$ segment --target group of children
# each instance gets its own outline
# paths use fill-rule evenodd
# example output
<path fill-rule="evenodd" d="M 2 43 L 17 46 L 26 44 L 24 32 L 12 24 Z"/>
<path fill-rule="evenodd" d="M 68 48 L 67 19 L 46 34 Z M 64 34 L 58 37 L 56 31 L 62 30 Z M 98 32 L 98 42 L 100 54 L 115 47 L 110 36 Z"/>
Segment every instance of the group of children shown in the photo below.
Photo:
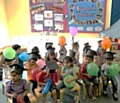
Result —
<path fill-rule="evenodd" d="M 62 63 L 61 77 L 62 77 L 61 81 L 57 86 L 55 83 L 55 78 L 53 74 L 58 68 L 47 68 L 47 65 L 43 66 L 42 68 L 36 63 L 38 59 L 43 59 L 39 53 L 40 53 L 38 47 L 33 47 L 31 51 L 29 60 L 25 64 L 19 58 L 20 50 L 21 46 L 17 44 L 13 45 L 12 47 L 16 52 L 16 56 L 13 60 L 9 60 L 3 57 L 2 59 L 1 66 L 3 69 L 3 80 L 6 84 L 6 93 L 5 91 L 6 96 L 11 98 L 13 99 L 13 103 L 17 103 L 17 97 L 20 96 L 23 98 L 26 103 L 30 103 L 29 99 L 27 96 L 28 86 L 27 82 L 28 80 L 29 81 L 33 84 L 32 87 L 32 91 L 34 95 L 36 87 L 39 86 L 41 87 L 39 93 L 42 93 L 42 103 L 46 103 L 46 95 L 43 91 L 48 80 L 50 79 L 52 80 L 52 84 L 50 87 L 50 91 L 52 95 L 54 102 L 55 103 L 62 103 L 62 101 L 60 101 L 60 89 L 65 88 L 66 88 L 64 93 L 78 103 L 78 96 L 71 93 L 70 94 L 72 88 L 70 88 L 66 87 L 63 81 L 63 80 L 67 75 L 71 75 L 74 77 L 65 81 L 68 83 L 75 81 L 80 85 L 82 84 L 78 82 L 78 77 L 77 73 L 79 72 L 81 81 L 82 79 L 86 87 L 87 93 L 90 99 L 92 100 L 96 100 L 98 95 L 97 92 L 99 84 L 99 79 L 101 78 L 103 82 L 103 95 L 107 97 L 107 90 L 108 82 L 110 79 L 112 84 L 113 90 L 113 99 L 118 102 L 117 91 L 117 82 L 115 77 L 113 78 L 110 77 L 108 71 L 109 66 L 111 65 L 114 58 L 113 55 L 115 54 L 111 52 L 106 52 L 106 50 L 102 49 L 101 44 L 100 46 L 101 41 L 98 41 L 98 47 L 97 51 L 90 50 L 91 47 L 88 42 L 84 44 L 85 46 L 83 50 L 83 56 L 84 60 L 82 64 L 79 63 L 80 52 L 79 51 L 79 43 L 77 42 L 74 43 L 74 39 L 73 41 L 72 50 L 69 50 L 69 56 L 67 56 L 67 51 L 65 47 L 65 45 L 60 45 L 60 49 L 59 51 L 60 57 L 58 58 L 56 53 L 55 52 L 55 48 L 53 47 L 53 43 L 46 43 L 46 47 L 45 45 L 47 51 L 45 55 L 44 61 L 58 62 Z M 99 66 L 100 70 L 97 76 L 92 76 L 87 73 L 87 65 L 92 62 L 96 63 Z M 31 75 L 31 71 L 35 68 L 38 68 L 39 70 L 37 81 L 34 80 Z M 22 80 L 22 75 L 24 70 L 27 70 L 27 80 Z M 90 82 L 94 83 L 93 84 L 93 91 L 91 94 L 90 89 Z M 74 66 L 76 66 L 80 69 L 76 70 Z"/>

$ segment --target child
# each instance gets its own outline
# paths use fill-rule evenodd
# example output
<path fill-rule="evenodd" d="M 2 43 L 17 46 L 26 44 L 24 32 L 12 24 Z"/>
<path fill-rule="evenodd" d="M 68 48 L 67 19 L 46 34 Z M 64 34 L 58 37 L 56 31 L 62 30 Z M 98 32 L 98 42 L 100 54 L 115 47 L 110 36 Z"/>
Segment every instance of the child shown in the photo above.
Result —
<path fill-rule="evenodd" d="M 12 62 L 13 61 L 5 58 L 2 59 L 4 59 L 3 62 L 2 66 L 3 72 L 3 82 L 7 83 L 7 82 L 11 80 L 11 76 L 10 71 L 11 73 L 11 68 L 8 66 L 10 66 Z"/>
<path fill-rule="evenodd" d="M 45 45 L 46 50 L 50 48 L 52 48 L 53 44 L 52 42 L 47 42 Z M 47 53 L 46 51 L 45 55 L 46 57 Z"/>
<path fill-rule="evenodd" d="M 99 76 L 98 74 L 99 78 L 101 75 L 101 71 L 102 65 L 106 62 L 104 54 L 105 54 L 106 50 L 102 49 L 102 51 L 100 55 L 96 57 L 98 58 L 94 59 L 94 62 L 95 60 L 97 64 L 100 69 Z"/>
<path fill-rule="evenodd" d="M 13 60 L 13 64 L 18 64 L 23 67 L 24 67 L 23 61 L 22 61 L 17 57 L 20 55 L 20 51 L 21 47 L 19 44 L 16 44 L 11 47 L 16 51 L 16 57 L 14 61 Z"/>
<path fill-rule="evenodd" d="M 40 53 L 39 55 L 40 52 L 38 47 L 36 46 L 32 48 L 32 53 L 34 53 L 38 55 L 38 59 L 42 59 Z"/>
<path fill-rule="evenodd" d="M 105 55 L 106 63 L 103 64 L 101 70 L 102 70 L 101 74 L 102 72 L 103 84 L 103 96 L 107 96 L 107 88 L 109 80 L 111 80 L 112 85 L 113 89 L 113 99 L 116 101 L 118 101 L 117 92 L 117 84 L 118 84 L 115 77 L 113 77 L 113 78 L 109 76 L 108 70 L 110 66 L 111 65 L 114 58 L 113 56 L 115 53 L 110 52 L 106 52 Z"/>
<path fill-rule="evenodd" d="M 46 61 L 54 61 L 58 62 L 58 60 L 56 58 L 55 52 L 55 48 L 48 48 L 47 50 Z"/>
<path fill-rule="evenodd" d="M 38 73 L 38 81 L 37 79 L 39 86 L 40 84 L 41 88 L 40 93 L 42 93 L 42 103 L 46 103 L 46 95 L 44 93 L 44 88 L 48 80 L 51 79 L 52 80 L 52 84 L 50 88 L 50 91 L 52 94 L 54 102 L 55 103 L 57 102 L 56 97 L 56 89 L 55 82 L 55 78 L 53 74 L 55 71 L 55 69 L 58 69 L 58 66 L 55 61 L 46 61 L 49 63 L 46 63 L 46 65 L 48 69 L 42 70 L 42 71 Z"/>
<path fill-rule="evenodd" d="M 71 57 L 67 56 L 66 56 L 63 61 L 63 63 L 65 67 L 62 68 L 62 70 L 61 74 L 63 77 L 63 78 L 67 75 L 73 75 L 73 78 L 67 80 L 66 82 L 69 83 L 73 81 L 76 81 L 77 80 L 77 76 L 73 66 L 73 61 Z M 64 93 L 75 100 L 76 101 L 78 101 L 78 96 L 73 95 L 75 94 L 70 93 L 70 90 L 73 88 L 67 88 L 64 83 L 63 81 L 59 84 L 58 85 L 56 88 L 57 88 L 57 98 L 58 100 L 56 101 L 61 102 L 60 99 L 60 89 L 65 88 L 66 88 Z"/>
<path fill-rule="evenodd" d="M 66 43 L 65 45 L 62 45 L 58 44 L 60 45 L 59 56 L 60 54 L 59 61 L 63 62 L 64 57 L 66 57 L 67 51 L 65 47 Z"/>
<path fill-rule="evenodd" d="M 37 87 L 37 82 L 33 80 L 32 76 L 31 75 L 31 71 L 35 68 L 39 68 L 37 64 L 36 65 L 37 58 L 38 60 L 38 55 L 34 54 L 35 53 L 30 53 L 30 57 L 29 61 L 25 64 L 25 68 L 27 69 L 27 80 L 28 80 L 33 84 L 32 89 L 33 94 L 34 93 L 34 89 L 38 88 Z"/>
<path fill-rule="evenodd" d="M 22 99 L 24 99 L 25 103 L 30 103 L 28 96 L 27 98 L 27 94 L 28 86 L 26 80 L 22 79 L 21 80 L 21 76 L 23 72 L 24 68 L 18 65 L 19 64 L 15 64 L 10 66 L 12 68 L 11 71 L 11 76 L 12 80 L 7 83 L 6 88 L 6 93 L 5 93 L 7 97 L 13 98 L 12 99 L 13 102 L 11 103 L 17 103 L 17 99 L 16 101 L 17 96 L 21 96 Z"/>
<path fill-rule="evenodd" d="M 101 44 L 102 40 L 99 40 L 98 43 L 97 55 L 100 56 L 101 55 L 102 49 Z"/>
<path fill-rule="evenodd" d="M 84 83 L 85 83 L 88 95 L 90 98 L 90 99 L 95 100 L 97 99 L 94 97 L 96 94 L 97 94 L 97 90 L 99 85 L 99 83 L 96 77 L 94 77 L 88 74 L 86 68 L 87 70 L 87 66 L 88 64 L 93 62 L 93 59 L 96 54 L 96 52 L 92 50 L 88 50 L 86 56 L 86 63 L 83 63 L 81 67 L 81 78 L 82 78 Z M 95 93 L 93 97 L 93 95 L 91 95 L 90 90 L 90 83 L 91 81 L 94 85 L 94 93 Z"/>
<path fill-rule="evenodd" d="M 78 42 L 75 42 L 73 45 L 73 49 L 75 52 L 75 57 L 77 61 L 78 66 L 80 64 L 79 61 L 80 54 L 79 50 L 79 46 Z"/>
<path fill-rule="evenodd" d="M 87 51 L 92 47 L 88 45 L 89 46 L 86 45 L 83 50 L 83 62 L 85 62 L 86 55 Z"/>

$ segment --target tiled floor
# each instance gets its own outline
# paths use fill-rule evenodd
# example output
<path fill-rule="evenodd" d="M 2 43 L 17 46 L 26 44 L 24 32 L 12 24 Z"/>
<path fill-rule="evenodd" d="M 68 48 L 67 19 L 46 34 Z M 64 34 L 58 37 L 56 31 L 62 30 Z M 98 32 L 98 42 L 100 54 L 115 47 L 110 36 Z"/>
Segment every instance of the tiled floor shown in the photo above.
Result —
<path fill-rule="evenodd" d="M 80 103 L 120 103 L 120 74 L 117 78 L 118 84 L 118 93 L 119 101 L 117 101 L 117 102 L 112 99 L 112 96 L 110 90 L 108 91 L 110 92 L 108 96 L 109 97 L 104 97 L 102 96 L 98 97 L 96 101 L 90 101 L 87 97 L 86 100 L 83 100 L 81 99 Z M 6 103 L 6 98 L 3 94 L 2 96 L 2 83 L 0 80 L 0 103 Z M 64 96 L 64 103 L 74 103 L 71 99 L 66 96 Z M 53 100 L 49 97 L 47 97 L 47 101 L 51 101 Z M 82 94 L 82 87 L 81 89 L 81 96 Z M 41 100 L 40 103 L 42 103 Z"/>

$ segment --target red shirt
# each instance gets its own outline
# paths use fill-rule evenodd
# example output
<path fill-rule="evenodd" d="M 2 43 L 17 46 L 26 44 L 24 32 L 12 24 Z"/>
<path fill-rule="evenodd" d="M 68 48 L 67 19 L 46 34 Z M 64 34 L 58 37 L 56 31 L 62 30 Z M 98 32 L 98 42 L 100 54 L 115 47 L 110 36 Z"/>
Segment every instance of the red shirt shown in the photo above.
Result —
<path fill-rule="evenodd" d="M 53 74 L 47 74 L 46 72 L 40 71 L 42 72 L 39 72 L 38 76 L 38 80 L 36 81 L 44 83 L 46 83 L 50 78 L 52 81 L 53 86 L 55 84 L 55 80 Z"/>
<path fill-rule="evenodd" d="M 81 72 L 81 76 L 82 79 L 87 78 L 89 78 L 87 76 L 83 75 L 82 74 L 83 73 L 88 74 L 86 68 L 87 68 L 87 64 L 85 63 L 83 63 L 81 69 L 80 68 Z"/>

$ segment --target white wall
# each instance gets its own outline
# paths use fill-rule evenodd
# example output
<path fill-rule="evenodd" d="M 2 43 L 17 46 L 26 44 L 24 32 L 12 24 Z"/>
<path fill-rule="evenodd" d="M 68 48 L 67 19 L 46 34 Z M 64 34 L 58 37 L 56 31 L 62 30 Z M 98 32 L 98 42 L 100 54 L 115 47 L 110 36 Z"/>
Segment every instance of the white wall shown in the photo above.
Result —
<path fill-rule="evenodd" d="M 11 44 L 16 44 L 16 43 L 21 45 L 22 46 L 27 46 L 28 52 L 30 52 L 32 47 L 34 46 L 38 46 L 40 50 L 40 53 L 43 57 L 44 56 L 46 51 L 45 47 L 45 43 L 48 42 L 53 42 L 54 44 L 55 49 L 56 47 L 56 53 L 59 49 L 58 42 L 58 37 L 44 36 L 38 36 L 40 37 L 36 36 L 19 36 L 21 37 L 16 36 L 14 37 L 13 38 Z M 75 38 L 75 42 L 78 41 L 80 45 L 80 62 L 82 62 L 82 52 L 84 44 L 84 43 L 89 42 L 89 44 L 93 47 L 90 47 L 94 50 L 96 50 L 98 45 L 97 41 L 100 40 L 101 40 L 101 38 L 95 39 L 97 38 L 88 38 L 90 39 L 86 38 Z M 67 50 L 71 49 L 72 46 L 71 45 L 72 43 L 70 38 L 66 38 L 66 44 L 67 42 L 66 48 Z"/>

